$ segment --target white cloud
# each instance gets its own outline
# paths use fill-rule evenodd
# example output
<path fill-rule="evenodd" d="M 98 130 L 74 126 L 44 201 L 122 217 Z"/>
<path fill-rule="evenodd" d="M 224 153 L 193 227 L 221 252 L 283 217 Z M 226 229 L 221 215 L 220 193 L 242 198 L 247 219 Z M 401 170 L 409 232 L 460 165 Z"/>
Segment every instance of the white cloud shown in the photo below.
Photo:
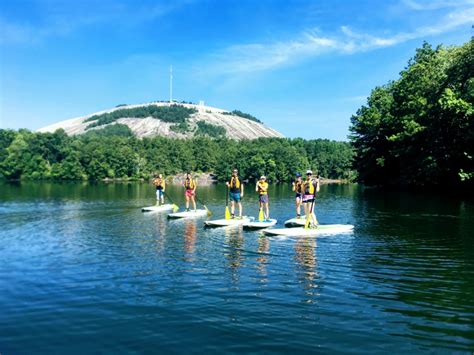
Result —
<path fill-rule="evenodd" d="M 224 74 L 249 73 L 270 70 L 284 66 L 292 65 L 306 59 L 332 52 L 343 54 L 351 54 L 392 46 L 415 39 L 423 39 L 427 37 L 447 32 L 461 26 L 474 24 L 474 7 L 455 10 L 448 14 L 435 25 L 420 27 L 410 32 L 402 32 L 389 36 L 382 37 L 366 33 L 357 32 L 346 26 L 342 26 L 338 34 L 331 36 L 324 36 L 317 31 L 308 31 L 291 40 L 268 43 L 258 43 L 230 46 L 208 58 L 208 69 L 214 74 Z"/>
<path fill-rule="evenodd" d="M 227 72 L 245 72 L 266 70 L 298 59 L 316 55 L 333 50 L 338 46 L 337 42 L 333 39 L 321 37 L 316 34 L 308 32 L 300 38 L 294 40 L 269 44 L 254 44 L 238 45 L 229 47 L 222 52 L 217 54 L 214 59 L 221 63 L 220 70 Z"/>
<path fill-rule="evenodd" d="M 402 3 L 412 10 L 422 11 L 442 9 L 443 8 L 447 8 L 460 7 L 465 6 L 474 5 L 474 0 L 402 0 Z"/>

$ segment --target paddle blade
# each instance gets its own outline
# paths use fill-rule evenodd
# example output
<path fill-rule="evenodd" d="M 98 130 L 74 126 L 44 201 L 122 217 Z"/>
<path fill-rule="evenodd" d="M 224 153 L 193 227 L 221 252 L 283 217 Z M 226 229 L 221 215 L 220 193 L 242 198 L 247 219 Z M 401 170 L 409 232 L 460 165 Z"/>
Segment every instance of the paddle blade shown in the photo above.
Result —
<path fill-rule="evenodd" d="M 230 220 L 231 219 L 231 215 L 228 207 L 226 207 L 225 212 L 225 218 L 226 220 Z"/>
<path fill-rule="evenodd" d="M 176 213 L 179 209 L 179 207 L 178 206 L 174 204 L 173 207 L 173 212 Z"/>
<path fill-rule="evenodd" d="M 259 221 L 263 221 L 264 219 L 264 215 L 262 207 L 261 209 L 260 207 L 258 219 Z"/>
<path fill-rule="evenodd" d="M 205 208 L 207 212 L 207 216 L 211 216 L 212 214 L 212 213 L 204 204 L 204 208 Z"/>

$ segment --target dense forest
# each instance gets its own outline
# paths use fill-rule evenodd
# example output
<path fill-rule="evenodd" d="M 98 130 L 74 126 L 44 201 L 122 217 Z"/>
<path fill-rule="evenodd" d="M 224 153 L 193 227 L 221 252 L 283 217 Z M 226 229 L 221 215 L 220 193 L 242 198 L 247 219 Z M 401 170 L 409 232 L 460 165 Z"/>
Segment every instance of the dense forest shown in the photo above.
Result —
<path fill-rule="evenodd" d="M 435 48 L 426 43 L 418 49 L 406 68 L 400 73 L 400 78 L 372 91 L 366 105 L 362 106 L 352 118 L 351 132 L 351 141 L 355 150 L 355 165 L 360 180 L 368 185 L 384 185 L 455 188 L 473 187 L 474 175 L 474 133 L 473 129 L 474 101 L 474 40 L 461 46 L 451 47 L 439 46 Z"/>
<path fill-rule="evenodd" d="M 100 130 L 92 130 L 85 134 L 77 136 L 69 136 L 62 130 L 58 130 L 54 133 L 34 133 L 27 130 L 0 130 L 0 177 L 7 179 L 97 180 L 107 178 L 134 179 L 148 178 L 155 172 L 171 175 L 187 171 L 202 172 L 213 172 L 221 180 L 228 178 L 232 168 L 237 167 L 243 177 L 253 179 L 263 174 L 273 181 L 290 181 L 296 173 L 311 168 L 324 177 L 350 179 L 354 178 L 354 173 L 351 169 L 353 150 L 349 143 L 326 140 L 313 140 L 274 138 L 262 138 L 254 140 L 238 141 L 220 137 L 221 132 L 211 133 L 220 138 L 199 137 L 187 140 L 160 137 L 139 139 L 133 136 L 128 127 L 121 125 L 112 125 Z M 201 130 L 211 131 L 214 129 L 202 125 Z"/>

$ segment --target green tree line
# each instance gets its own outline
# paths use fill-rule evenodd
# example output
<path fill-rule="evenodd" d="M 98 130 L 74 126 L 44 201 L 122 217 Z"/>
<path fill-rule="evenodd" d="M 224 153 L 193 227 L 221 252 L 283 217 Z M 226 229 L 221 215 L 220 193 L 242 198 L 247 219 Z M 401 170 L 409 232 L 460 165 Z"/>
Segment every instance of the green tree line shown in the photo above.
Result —
<path fill-rule="evenodd" d="M 366 105 L 362 106 L 352 118 L 351 133 L 351 141 L 355 150 L 355 165 L 360 180 L 368 185 L 396 185 L 451 188 L 456 187 L 473 187 L 474 175 L 474 132 L 473 128 L 474 102 L 474 39 L 462 45 L 450 47 L 439 46 L 434 48 L 426 42 L 418 49 L 406 68 L 400 74 L 399 79 L 373 90 Z"/>
<path fill-rule="evenodd" d="M 254 121 L 259 123 L 263 123 L 262 121 L 258 119 L 254 116 L 250 114 L 242 112 L 243 111 L 238 110 L 234 110 L 230 112 L 223 112 L 224 115 L 232 115 L 237 116 L 248 119 L 249 120 Z"/>
<path fill-rule="evenodd" d="M 303 172 L 310 167 L 323 177 L 351 179 L 355 175 L 351 169 L 353 153 L 350 143 L 318 139 L 312 140 L 277 138 L 264 138 L 240 141 L 223 138 L 213 139 L 202 135 L 189 140 L 160 137 L 140 139 L 130 135 L 126 128 L 111 126 L 108 130 L 91 131 L 86 134 L 77 136 L 68 136 L 62 129 L 52 133 L 34 133 L 27 130 L 0 130 L 0 177 L 6 179 L 97 180 L 107 178 L 136 179 L 148 179 L 155 172 L 171 175 L 186 171 L 213 172 L 221 181 L 229 177 L 232 168 L 237 167 L 243 177 L 253 179 L 263 174 L 273 181 L 290 181 L 296 172 Z"/>

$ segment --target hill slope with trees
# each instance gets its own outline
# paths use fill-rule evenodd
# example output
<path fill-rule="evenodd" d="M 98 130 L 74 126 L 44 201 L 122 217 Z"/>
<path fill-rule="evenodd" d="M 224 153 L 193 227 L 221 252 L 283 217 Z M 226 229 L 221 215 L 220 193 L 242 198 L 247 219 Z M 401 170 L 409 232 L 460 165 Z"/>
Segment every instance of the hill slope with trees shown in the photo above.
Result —
<path fill-rule="evenodd" d="M 68 135 L 78 135 L 94 130 L 100 130 L 115 124 L 121 124 L 129 127 L 133 135 L 140 138 L 161 136 L 172 138 L 192 138 L 197 136 L 224 137 L 235 139 L 254 139 L 262 137 L 284 137 L 280 133 L 265 125 L 255 117 L 251 115 L 238 110 L 228 111 L 212 107 L 183 102 L 181 103 L 157 101 L 155 102 L 137 105 L 129 105 L 121 104 L 112 109 L 77 118 L 64 121 L 39 129 L 38 132 L 52 132 L 62 128 Z"/>
<path fill-rule="evenodd" d="M 324 177 L 336 179 L 340 178 L 349 179 L 355 177 L 351 169 L 353 152 L 349 143 L 325 140 L 312 140 L 277 138 L 263 138 L 240 141 L 224 138 L 210 138 L 206 136 L 200 136 L 190 139 L 173 139 L 161 137 L 139 139 L 131 135 L 127 126 L 114 125 L 103 131 L 91 131 L 83 135 L 69 136 L 62 129 L 52 133 L 33 133 L 27 130 L 0 130 L 0 177 L 8 179 L 100 180 L 106 178 L 135 179 L 149 178 L 156 170 L 168 176 L 187 171 L 212 172 L 221 180 L 228 178 L 232 168 L 237 167 L 243 177 L 253 179 L 263 174 L 273 181 L 290 181 L 296 172 L 303 172 L 310 167 Z M 201 130 L 209 130 L 205 127 Z"/>
<path fill-rule="evenodd" d="M 454 188 L 473 187 L 474 175 L 474 132 L 473 127 L 474 105 L 474 39 L 461 46 L 447 47 L 439 46 L 435 48 L 426 43 L 418 49 L 406 68 L 400 73 L 400 78 L 373 90 L 366 105 L 362 106 L 352 118 L 351 133 L 351 141 L 355 150 L 355 165 L 361 181 L 368 185 L 387 185 Z"/>

